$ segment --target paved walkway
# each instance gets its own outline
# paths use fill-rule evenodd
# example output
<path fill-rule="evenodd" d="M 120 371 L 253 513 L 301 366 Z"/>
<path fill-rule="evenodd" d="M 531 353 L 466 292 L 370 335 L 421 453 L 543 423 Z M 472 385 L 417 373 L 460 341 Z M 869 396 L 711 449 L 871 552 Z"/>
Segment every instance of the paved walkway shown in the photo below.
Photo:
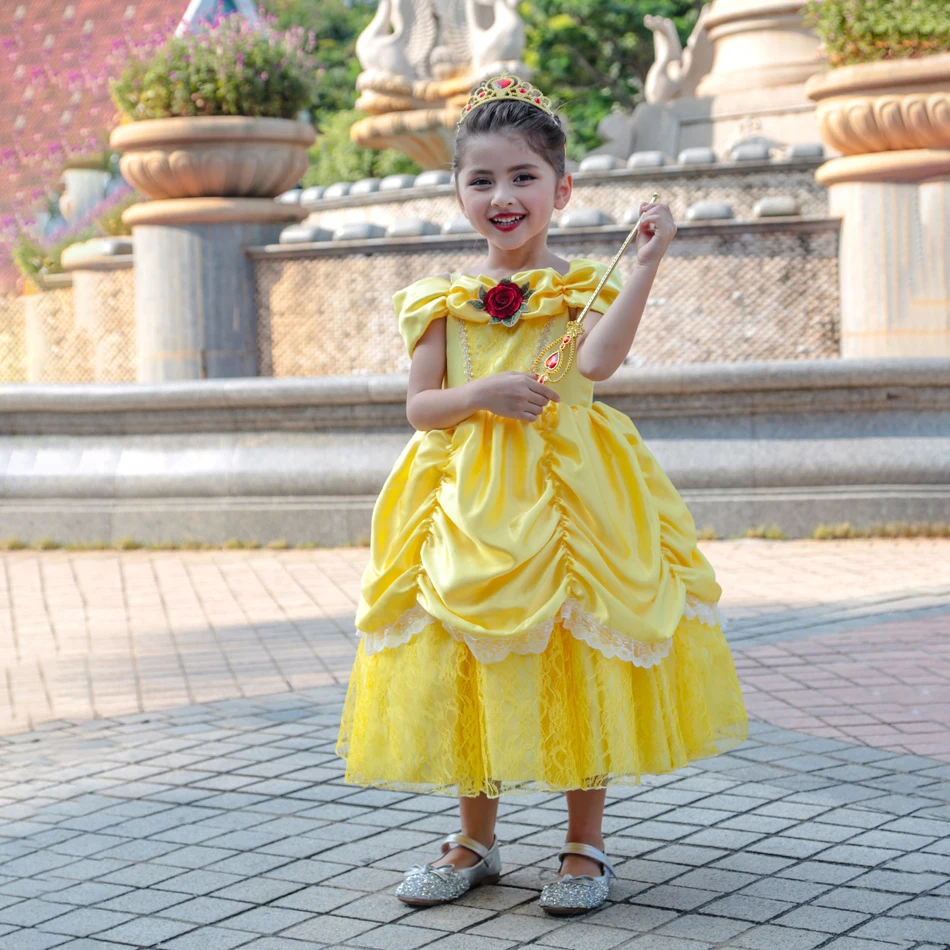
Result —
<path fill-rule="evenodd" d="M 0 950 L 119 950 L 125 948 L 292 950 L 326 946 L 502 950 L 519 946 L 688 950 L 730 946 L 758 950 L 937 950 L 950 940 L 950 543 L 911 541 L 705 543 L 727 594 L 723 603 L 752 721 L 752 738 L 736 752 L 608 796 L 608 847 L 619 872 L 608 907 L 578 920 L 553 920 L 537 911 L 536 892 L 551 877 L 563 831 L 563 800 L 553 795 L 504 798 L 499 828 L 506 870 L 499 885 L 474 892 L 452 907 L 412 912 L 388 893 L 408 863 L 430 859 L 439 837 L 456 827 L 453 800 L 355 789 L 344 784 L 333 748 L 346 675 L 353 650 L 352 616 L 365 550 L 268 552 L 5 552 L 0 555 L 0 657 L 5 665 L 0 694 L 0 883 Z"/>

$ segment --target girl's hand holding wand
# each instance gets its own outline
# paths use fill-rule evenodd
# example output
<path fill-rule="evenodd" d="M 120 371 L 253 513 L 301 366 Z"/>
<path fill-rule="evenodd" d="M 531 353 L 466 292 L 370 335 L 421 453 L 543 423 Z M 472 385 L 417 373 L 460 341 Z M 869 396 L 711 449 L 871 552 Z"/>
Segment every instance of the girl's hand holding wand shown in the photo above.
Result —
<path fill-rule="evenodd" d="M 641 215 L 635 232 L 637 262 L 632 275 L 604 315 L 593 312 L 577 342 L 576 359 L 579 372 L 589 379 L 597 381 L 609 378 L 623 363 L 631 347 L 661 260 L 676 233 L 676 229 L 669 206 L 653 201 L 641 203 Z M 629 240 L 629 236 L 621 250 L 621 254 Z"/>

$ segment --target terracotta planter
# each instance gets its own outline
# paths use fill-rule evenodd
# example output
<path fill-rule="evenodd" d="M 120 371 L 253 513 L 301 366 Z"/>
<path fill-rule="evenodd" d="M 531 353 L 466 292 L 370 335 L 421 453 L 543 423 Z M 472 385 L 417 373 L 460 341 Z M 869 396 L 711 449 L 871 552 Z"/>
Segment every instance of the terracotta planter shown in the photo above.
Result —
<path fill-rule="evenodd" d="M 825 143 L 847 156 L 909 149 L 946 149 L 950 143 L 950 52 L 913 59 L 896 60 L 842 67 L 812 77 L 806 84 L 806 95 L 816 103 L 816 116 L 820 135 Z"/>
<path fill-rule="evenodd" d="M 110 145 L 122 154 L 120 165 L 123 176 L 140 192 L 152 198 L 231 197 L 272 198 L 297 184 L 308 166 L 307 150 L 316 137 L 309 124 L 285 119 L 222 116 L 149 120 L 121 125 L 111 133 Z"/>

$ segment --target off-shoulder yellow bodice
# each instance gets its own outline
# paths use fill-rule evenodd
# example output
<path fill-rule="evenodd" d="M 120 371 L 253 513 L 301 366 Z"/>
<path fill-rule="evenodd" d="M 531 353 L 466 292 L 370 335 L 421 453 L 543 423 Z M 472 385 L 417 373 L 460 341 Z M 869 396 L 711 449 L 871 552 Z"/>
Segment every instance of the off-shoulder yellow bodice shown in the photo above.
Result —
<path fill-rule="evenodd" d="M 453 387 L 484 376 L 507 371 L 532 372 L 536 358 L 551 343 L 562 335 L 572 312 L 577 312 L 586 304 L 606 270 L 606 264 L 586 259 L 574 259 L 564 275 L 551 268 L 525 270 L 512 274 L 510 280 L 530 289 L 526 309 L 512 327 L 490 322 L 490 314 L 471 305 L 479 299 L 479 288 L 490 289 L 500 282 L 484 275 L 451 274 L 448 280 L 441 277 L 425 278 L 394 294 L 394 305 L 399 316 L 399 329 L 411 356 L 418 341 L 433 320 L 446 318 L 446 386 Z M 562 380 L 552 385 L 566 404 L 591 406 L 593 385 L 573 367 Z M 621 290 L 621 281 L 616 271 L 611 275 L 593 306 L 594 311 L 605 312 Z"/>

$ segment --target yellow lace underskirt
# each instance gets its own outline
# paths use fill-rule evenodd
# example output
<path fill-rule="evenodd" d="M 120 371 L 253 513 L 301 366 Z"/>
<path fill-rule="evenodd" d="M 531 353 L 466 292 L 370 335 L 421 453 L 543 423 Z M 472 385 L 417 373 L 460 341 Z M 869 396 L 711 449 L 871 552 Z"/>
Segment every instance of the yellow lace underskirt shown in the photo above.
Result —
<path fill-rule="evenodd" d="M 668 656 L 647 668 L 599 652 L 577 638 L 558 620 L 543 653 L 509 656 L 497 663 L 479 663 L 466 644 L 455 639 L 436 622 L 404 644 L 368 655 L 360 644 L 348 688 L 336 752 L 346 760 L 345 780 L 356 785 L 466 796 L 598 788 L 614 784 L 639 784 L 642 775 L 661 774 L 741 745 L 747 735 L 746 713 L 731 654 L 720 627 L 684 616 L 677 627 Z"/>

